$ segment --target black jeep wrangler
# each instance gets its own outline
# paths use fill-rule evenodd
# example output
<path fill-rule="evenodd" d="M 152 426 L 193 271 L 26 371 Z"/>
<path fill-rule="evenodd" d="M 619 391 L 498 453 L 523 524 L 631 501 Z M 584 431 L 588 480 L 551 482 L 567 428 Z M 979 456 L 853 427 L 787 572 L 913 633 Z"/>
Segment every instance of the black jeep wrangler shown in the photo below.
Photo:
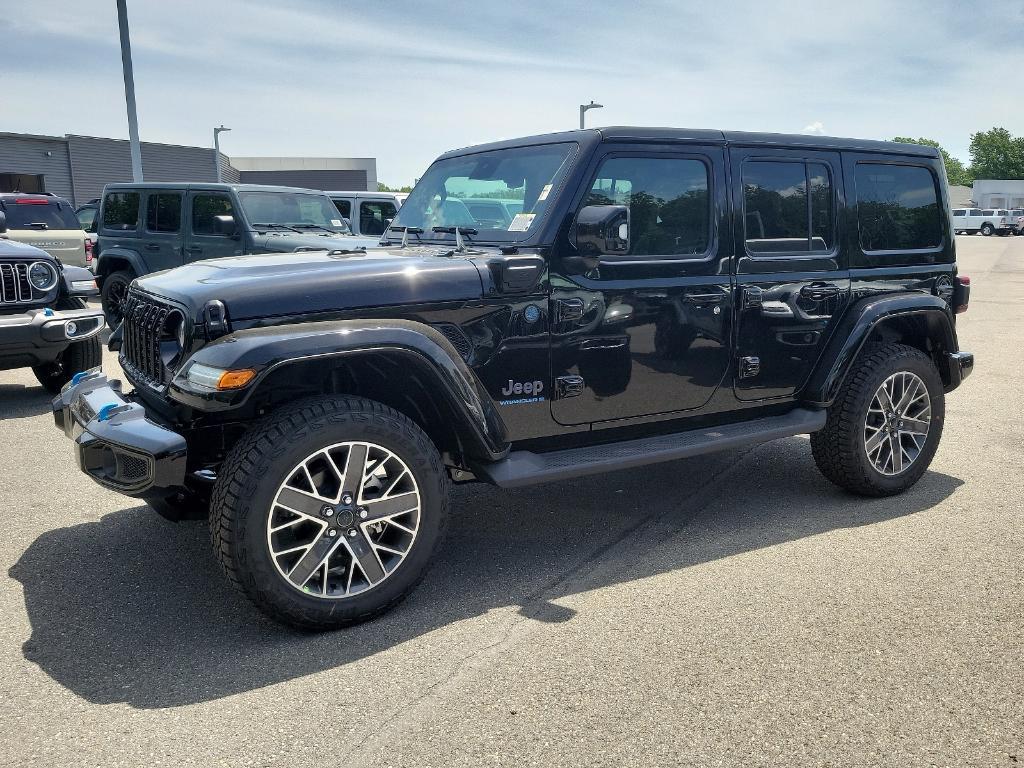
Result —
<path fill-rule="evenodd" d="M 102 350 L 98 336 L 104 324 L 102 313 L 96 309 L 89 309 L 83 299 L 98 294 L 92 273 L 84 268 L 65 265 L 40 248 L 6 239 L 6 215 L 0 210 L 0 371 L 30 366 L 38 380 L 50 393 L 58 393 L 76 372 L 86 371 L 100 365 Z"/>
<path fill-rule="evenodd" d="M 428 169 L 375 250 L 248 256 L 197 263 L 135 281 L 127 297 L 124 323 L 111 339 L 133 391 L 95 371 L 72 384 L 54 401 L 55 422 L 74 442 L 81 468 L 103 486 L 146 500 L 168 518 L 209 516 L 214 550 L 229 578 L 268 614 L 296 626 L 331 628 L 367 619 L 397 603 L 419 582 L 446 527 L 448 483 L 478 480 L 506 488 L 633 467 L 810 432 L 815 462 L 831 481 L 856 493 L 880 497 L 905 491 L 927 471 L 943 429 L 944 397 L 972 371 L 973 355 L 959 350 L 953 318 L 967 307 L 969 280 L 958 276 L 942 160 L 934 148 L 833 138 L 613 127 L 529 138 L 447 152 Z M 475 199 L 506 200 L 511 219 L 472 216 Z"/>

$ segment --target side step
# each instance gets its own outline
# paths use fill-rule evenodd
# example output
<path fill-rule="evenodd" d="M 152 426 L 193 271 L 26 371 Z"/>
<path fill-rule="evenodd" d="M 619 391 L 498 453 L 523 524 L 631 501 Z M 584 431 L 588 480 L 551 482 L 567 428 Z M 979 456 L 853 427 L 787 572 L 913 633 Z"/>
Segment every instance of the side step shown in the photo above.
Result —
<path fill-rule="evenodd" d="M 817 431 L 825 426 L 827 415 L 825 410 L 795 409 L 785 415 L 646 438 L 539 454 L 527 451 L 514 451 L 501 461 L 473 467 L 478 478 L 504 488 L 513 488 L 623 469 L 753 445 L 777 439 Z"/>

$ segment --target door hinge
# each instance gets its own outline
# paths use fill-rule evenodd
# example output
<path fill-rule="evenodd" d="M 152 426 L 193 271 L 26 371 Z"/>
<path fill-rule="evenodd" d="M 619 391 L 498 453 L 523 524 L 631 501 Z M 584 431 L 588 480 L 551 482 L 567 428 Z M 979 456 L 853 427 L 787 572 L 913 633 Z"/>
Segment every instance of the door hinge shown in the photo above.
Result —
<path fill-rule="evenodd" d="M 573 397 L 580 395 L 584 389 L 584 379 L 576 375 L 559 376 L 556 380 L 556 392 L 559 399 Z"/>
<path fill-rule="evenodd" d="M 757 376 L 760 371 L 760 362 L 759 357 L 753 356 L 739 358 L 739 379 L 751 378 Z"/>
<path fill-rule="evenodd" d="M 582 299 L 576 298 L 571 299 L 560 299 L 555 301 L 556 315 L 557 322 L 562 322 L 578 320 L 583 318 L 584 314 L 584 303 Z"/>
<path fill-rule="evenodd" d="M 761 306 L 763 299 L 763 289 L 757 286 L 746 286 L 741 289 L 741 308 L 744 310 Z"/>

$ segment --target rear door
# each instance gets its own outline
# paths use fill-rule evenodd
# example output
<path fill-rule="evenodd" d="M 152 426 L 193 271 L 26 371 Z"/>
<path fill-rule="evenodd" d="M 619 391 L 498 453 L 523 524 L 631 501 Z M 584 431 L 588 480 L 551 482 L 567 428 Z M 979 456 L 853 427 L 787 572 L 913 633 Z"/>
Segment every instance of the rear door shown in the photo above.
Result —
<path fill-rule="evenodd" d="M 193 190 L 188 193 L 187 200 L 188 224 L 184 258 L 185 262 L 242 254 L 241 238 L 219 233 L 217 229 L 216 216 L 223 215 L 233 216 L 238 227 L 244 225 L 240 212 L 236 211 L 231 198 L 228 194 L 217 191 Z"/>
<path fill-rule="evenodd" d="M 730 152 L 737 257 L 735 263 L 737 291 L 736 316 L 737 338 L 733 388 L 741 401 L 791 397 L 805 382 L 830 335 L 849 302 L 851 282 L 845 251 L 842 247 L 839 212 L 843 209 L 843 172 L 839 153 L 797 149 L 734 148 Z"/>
<path fill-rule="evenodd" d="M 379 236 L 383 234 L 388 224 L 397 215 L 397 209 L 393 201 L 374 199 L 360 199 L 358 216 L 359 222 L 359 234 L 367 236 Z"/>
<path fill-rule="evenodd" d="M 139 241 L 149 268 L 154 272 L 179 266 L 184 262 L 183 248 L 184 242 L 182 223 L 183 200 L 185 192 L 183 188 L 178 190 L 168 189 L 152 189 L 147 192 L 144 204 L 145 214 L 143 218 L 142 231 Z"/>

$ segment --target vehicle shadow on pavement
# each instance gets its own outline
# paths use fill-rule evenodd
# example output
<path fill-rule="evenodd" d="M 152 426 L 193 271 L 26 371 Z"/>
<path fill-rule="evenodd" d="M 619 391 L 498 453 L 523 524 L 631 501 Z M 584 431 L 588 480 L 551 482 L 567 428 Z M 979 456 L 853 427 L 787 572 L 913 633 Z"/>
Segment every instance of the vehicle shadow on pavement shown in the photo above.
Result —
<path fill-rule="evenodd" d="M 53 395 L 49 394 L 43 387 L 34 383 L 26 385 L 14 384 L 0 384 L 0 403 L 3 407 L 3 419 L 31 417 L 50 412 Z"/>
<path fill-rule="evenodd" d="M 22 584 L 32 635 L 23 645 L 24 655 L 58 683 L 92 703 L 124 702 L 138 708 L 172 707 L 207 701 L 339 667 L 491 610 L 515 605 L 527 620 L 570 621 L 575 611 L 550 602 L 564 596 L 673 571 L 839 529 L 879 523 L 930 509 L 952 494 L 963 481 L 931 471 L 907 494 L 889 499 L 861 499 L 834 488 L 815 471 L 806 439 L 794 438 L 758 448 L 509 492 L 478 485 L 455 489 L 448 538 L 427 578 L 405 603 L 374 622 L 340 631 L 325 643 L 324 636 L 294 631 L 267 620 L 227 585 L 212 557 L 205 523 L 170 524 L 142 505 L 107 515 L 98 521 L 49 531 L 34 541 L 9 573 Z M 643 558 L 648 541 L 663 544 L 660 558 Z"/>

